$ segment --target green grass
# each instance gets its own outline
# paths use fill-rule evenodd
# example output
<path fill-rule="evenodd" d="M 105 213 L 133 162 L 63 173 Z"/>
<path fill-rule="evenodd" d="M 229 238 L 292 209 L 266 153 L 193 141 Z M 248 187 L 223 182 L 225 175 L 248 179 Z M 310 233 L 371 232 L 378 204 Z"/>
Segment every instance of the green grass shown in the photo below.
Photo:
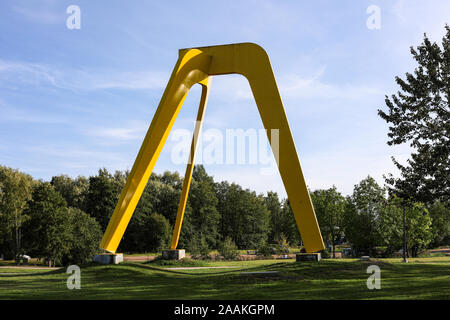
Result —
<path fill-rule="evenodd" d="M 23 270 L 24 274 L 19 273 L 18 269 L 0 268 L 0 299 L 7 299 L 450 299 L 450 257 L 445 257 L 411 259 L 410 263 L 402 264 L 399 259 L 381 259 L 376 261 L 364 262 L 354 259 L 323 260 L 318 263 L 309 262 L 297 263 L 292 260 L 268 260 L 221 262 L 206 261 L 131 263 L 104 266 L 98 265 L 89 265 L 81 268 L 81 290 L 67 290 L 66 283 L 68 275 L 64 269 L 56 270 Z M 369 275 L 365 272 L 370 264 L 378 264 L 381 269 L 381 290 L 367 290 L 366 281 Z M 168 270 L 164 268 L 176 266 L 238 266 L 240 268 L 183 270 Z M 253 275 L 240 275 L 244 271 L 279 271 L 279 274 L 269 276 Z"/>

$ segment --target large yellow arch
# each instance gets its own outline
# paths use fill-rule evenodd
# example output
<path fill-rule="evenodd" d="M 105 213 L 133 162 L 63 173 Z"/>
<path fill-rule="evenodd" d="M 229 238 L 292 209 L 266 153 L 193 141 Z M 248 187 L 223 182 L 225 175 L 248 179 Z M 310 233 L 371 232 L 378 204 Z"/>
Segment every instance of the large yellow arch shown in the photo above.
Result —
<path fill-rule="evenodd" d="M 110 252 L 115 252 L 121 240 L 161 151 L 190 88 L 197 83 L 202 84 L 202 93 L 195 131 L 200 132 L 210 84 L 211 76 L 236 73 L 245 76 L 248 80 L 270 143 L 272 129 L 278 129 L 279 137 L 277 165 L 307 252 L 314 252 L 324 249 L 323 241 L 301 168 L 292 136 L 268 56 L 260 46 L 252 43 L 235 44 L 185 49 L 179 50 L 179 57 L 131 171 L 101 242 L 100 247 Z M 194 133 L 191 149 L 190 160 L 187 167 L 171 245 L 171 250 L 177 247 L 191 178 L 198 135 Z"/>

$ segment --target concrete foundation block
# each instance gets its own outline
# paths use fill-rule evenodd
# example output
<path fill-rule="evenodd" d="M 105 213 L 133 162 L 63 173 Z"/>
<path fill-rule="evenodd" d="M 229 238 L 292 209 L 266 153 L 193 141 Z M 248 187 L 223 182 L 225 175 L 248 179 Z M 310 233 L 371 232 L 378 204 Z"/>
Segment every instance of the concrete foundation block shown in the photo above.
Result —
<path fill-rule="evenodd" d="M 360 259 L 362 261 L 369 261 L 370 260 L 370 256 L 361 256 Z"/>
<path fill-rule="evenodd" d="M 296 255 L 296 262 L 309 261 L 320 261 L 321 259 L 321 253 L 299 253 L 297 254 Z"/>
<path fill-rule="evenodd" d="M 115 253 L 117 254 L 103 254 L 95 255 L 93 258 L 93 262 L 99 263 L 102 264 L 118 264 L 121 262 L 123 262 L 123 254 L 119 253 Z"/>
<path fill-rule="evenodd" d="M 174 250 L 164 250 L 162 251 L 162 255 L 163 259 L 168 260 L 180 260 L 184 258 L 185 258 L 185 250 L 183 249 L 176 249 Z"/>

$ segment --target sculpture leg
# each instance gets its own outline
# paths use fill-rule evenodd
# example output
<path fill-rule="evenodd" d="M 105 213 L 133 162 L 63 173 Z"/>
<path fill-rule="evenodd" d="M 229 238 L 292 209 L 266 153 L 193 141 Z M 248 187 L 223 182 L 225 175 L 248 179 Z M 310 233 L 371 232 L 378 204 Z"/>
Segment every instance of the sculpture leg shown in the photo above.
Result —
<path fill-rule="evenodd" d="M 118 202 L 99 246 L 109 252 L 115 252 L 120 242 L 145 187 L 156 162 L 190 88 L 193 84 L 201 82 L 208 78 L 207 74 L 203 70 L 208 68 L 211 58 L 197 50 L 189 52 L 189 56 L 183 56 L 178 60 L 162 98 L 142 145 Z"/>
<path fill-rule="evenodd" d="M 195 156 L 199 135 L 200 137 L 203 121 L 205 111 L 210 88 L 211 78 L 208 78 L 205 83 L 200 83 L 202 86 L 202 93 L 193 136 L 191 145 L 189 158 L 185 173 L 181 195 L 177 213 L 177 216 L 174 228 L 170 249 L 173 250 L 177 248 L 178 243 L 180 235 L 181 228 L 186 206 L 192 175 L 194 166 Z"/>

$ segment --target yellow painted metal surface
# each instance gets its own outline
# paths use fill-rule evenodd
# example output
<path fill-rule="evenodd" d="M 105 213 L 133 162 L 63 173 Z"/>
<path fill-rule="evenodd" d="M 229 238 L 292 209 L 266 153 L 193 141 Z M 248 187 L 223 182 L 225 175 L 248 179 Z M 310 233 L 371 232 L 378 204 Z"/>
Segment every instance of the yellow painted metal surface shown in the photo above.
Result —
<path fill-rule="evenodd" d="M 132 169 L 99 247 L 111 252 L 115 252 L 138 202 L 185 98 L 190 88 L 197 83 L 202 84 L 203 88 L 198 117 L 203 118 L 211 76 L 236 73 L 245 76 L 249 82 L 264 126 L 271 142 L 271 129 L 279 130 L 279 138 L 277 165 L 307 252 L 314 252 L 324 249 L 323 241 L 301 168 L 292 136 L 268 56 L 260 46 L 252 43 L 234 44 L 180 50 L 178 60 Z M 197 142 L 194 134 L 189 162 L 187 168 L 171 246 L 174 250 L 178 242 L 192 172 L 193 162 Z M 201 130 L 201 120 L 196 124 L 196 130 Z"/>
<path fill-rule="evenodd" d="M 201 133 L 202 125 L 208 97 L 211 80 L 210 76 L 206 81 L 201 82 L 202 88 L 202 93 L 193 136 L 191 146 L 189 158 L 183 182 L 183 185 L 178 208 L 177 215 L 172 238 L 170 249 L 176 249 L 178 244 L 183 219 L 188 195 L 193 171 L 195 159 L 195 154 L 197 146 L 198 139 Z"/>

